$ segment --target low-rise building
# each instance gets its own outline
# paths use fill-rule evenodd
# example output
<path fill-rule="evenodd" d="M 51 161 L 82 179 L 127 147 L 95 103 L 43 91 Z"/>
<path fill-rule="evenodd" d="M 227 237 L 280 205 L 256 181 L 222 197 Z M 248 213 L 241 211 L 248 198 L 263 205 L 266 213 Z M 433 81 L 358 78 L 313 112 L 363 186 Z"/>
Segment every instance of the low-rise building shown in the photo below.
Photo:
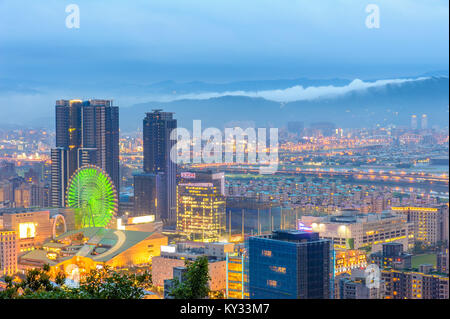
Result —
<path fill-rule="evenodd" d="M 418 272 L 396 270 L 394 269 L 385 269 L 381 271 L 381 278 L 385 286 L 385 299 L 449 299 L 449 278 L 441 275 L 433 274 L 426 274 Z"/>
<path fill-rule="evenodd" d="M 367 274 L 366 274 L 364 269 L 358 269 L 349 274 L 347 273 L 339 275 L 335 278 L 335 299 L 384 299 L 384 284 L 380 282 L 376 285 L 372 286 L 368 285 L 366 281 Z"/>
<path fill-rule="evenodd" d="M 382 251 L 377 252 L 370 255 L 371 263 L 376 264 L 380 269 L 390 267 L 396 269 L 410 269 L 412 266 L 412 255 L 407 253 L 403 251 L 403 245 L 400 243 L 386 243 L 382 245 Z"/>
<path fill-rule="evenodd" d="M 211 279 L 209 282 L 210 289 L 213 291 L 226 291 L 226 253 L 233 252 L 234 244 L 226 243 L 197 243 L 190 242 L 188 243 L 180 243 L 175 245 L 161 246 L 161 255 L 152 259 L 152 280 L 154 285 L 160 288 L 164 287 L 164 280 L 173 279 L 173 267 L 185 267 L 185 260 L 193 261 L 202 256 L 208 257 L 208 268 Z"/>
<path fill-rule="evenodd" d="M 336 249 L 358 249 L 369 248 L 373 252 L 381 250 L 382 243 L 397 242 L 402 243 L 405 250 L 411 249 L 414 245 L 414 224 L 408 221 L 404 215 L 390 212 L 374 213 L 363 214 L 356 211 L 342 211 L 339 214 L 319 217 L 315 216 L 301 216 L 300 223 L 304 226 L 309 227 L 315 232 L 319 232 L 320 238 L 332 240 Z"/>

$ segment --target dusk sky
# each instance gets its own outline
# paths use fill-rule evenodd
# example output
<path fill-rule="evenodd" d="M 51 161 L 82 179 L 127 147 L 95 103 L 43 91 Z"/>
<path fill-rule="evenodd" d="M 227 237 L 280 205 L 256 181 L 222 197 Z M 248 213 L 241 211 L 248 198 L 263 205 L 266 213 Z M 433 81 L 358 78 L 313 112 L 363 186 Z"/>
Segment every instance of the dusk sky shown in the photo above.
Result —
<path fill-rule="evenodd" d="M 418 76 L 427 71 L 448 70 L 448 0 L 407 0 L 385 1 L 331 0 L 312 1 L 278 0 L 218 0 L 214 1 L 196 0 L 137 0 L 129 1 L 107 0 L 75 0 L 71 1 L 53 0 L 0 0 L 0 110 L 20 105 L 30 108 L 30 100 L 48 104 L 50 111 L 53 103 L 50 99 L 62 93 L 78 94 L 97 85 L 107 94 L 109 86 L 138 85 L 167 80 L 219 82 L 255 79 L 308 78 L 323 78 L 374 79 Z M 64 9 L 72 2 L 80 7 L 80 29 L 68 29 L 65 25 L 67 14 Z M 367 14 L 365 9 L 372 2 L 380 7 L 380 29 L 368 29 L 365 24 Z"/>

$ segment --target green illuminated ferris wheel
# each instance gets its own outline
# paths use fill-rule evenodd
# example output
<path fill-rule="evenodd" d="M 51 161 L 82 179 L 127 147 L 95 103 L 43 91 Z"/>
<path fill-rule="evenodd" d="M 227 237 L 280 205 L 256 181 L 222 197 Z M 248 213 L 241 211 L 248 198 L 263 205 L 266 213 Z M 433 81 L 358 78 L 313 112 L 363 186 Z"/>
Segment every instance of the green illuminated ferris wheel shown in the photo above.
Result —
<path fill-rule="evenodd" d="M 117 192 L 112 181 L 107 173 L 100 168 L 94 165 L 87 165 L 78 169 L 70 178 L 67 193 L 67 206 L 75 209 L 75 223 L 77 228 L 94 227 L 106 227 L 117 212 L 118 208 L 118 199 Z"/>

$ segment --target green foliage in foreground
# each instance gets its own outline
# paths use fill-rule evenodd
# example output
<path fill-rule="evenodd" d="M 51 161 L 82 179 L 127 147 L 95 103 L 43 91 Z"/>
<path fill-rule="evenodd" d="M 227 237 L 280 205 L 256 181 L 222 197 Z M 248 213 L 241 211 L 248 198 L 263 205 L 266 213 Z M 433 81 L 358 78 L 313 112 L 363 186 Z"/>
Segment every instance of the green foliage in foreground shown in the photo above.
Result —
<path fill-rule="evenodd" d="M 91 270 L 81 281 L 78 288 L 72 288 L 65 285 L 65 275 L 61 272 L 57 274 L 54 283 L 51 282 L 49 274 L 50 269 L 47 264 L 42 270 L 38 269 L 33 269 L 28 271 L 24 280 L 16 284 L 11 277 L 4 277 L 7 284 L 6 290 L 0 292 L 0 299 L 139 299 L 143 297 L 145 293 L 144 291 L 151 288 L 151 275 L 147 272 L 139 275 L 116 272 L 107 267 L 101 269 Z"/>
<path fill-rule="evenodd" d="M 208 272 L 208 258 L 203 256 L 198 258 L 193 262 L 186 260 L 185 264 L 187 268 L 187 271 L 184 278 L 182 282 L 175 280 L 174 286 L 169 294 L 176 299 L 203 299 L 207 297 L 210 292 L 208 281 L 211 279 Z"/>

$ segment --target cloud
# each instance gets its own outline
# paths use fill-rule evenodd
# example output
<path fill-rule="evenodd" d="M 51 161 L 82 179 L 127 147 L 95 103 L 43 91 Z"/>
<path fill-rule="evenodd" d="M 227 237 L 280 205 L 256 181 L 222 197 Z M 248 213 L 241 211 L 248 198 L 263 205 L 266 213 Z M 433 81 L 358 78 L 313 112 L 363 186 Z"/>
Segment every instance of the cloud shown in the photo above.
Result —
<path fill-rule="evenodd" d="M 353 92 L 363 91 L 372 88 L 377 88 L 384 87 L 388 85 L 400 85 L 404 83 L 427 80 L 430 77 L 421 77 L 413 79 L 395 79 L 379 80 L 372 82 L 365 82 L 359 79 L 354 80 L 346 86 L 316 86 L 304 87 L 299 85 L 284 89 L 255 91 L 237 91 L 215 92 L 192 93 L 175 96 L 163 96 L 158 99 L 161 102 L 168 102 L 177 100 L 192 99 L 198 99 L 202 100 L 227 96 L 243 96 L 255 98 L 263 98 L 267 100 L 278 102 L 288 102 L 310 100 L 325 98 L 331 98 L 341 96 Z"/>

